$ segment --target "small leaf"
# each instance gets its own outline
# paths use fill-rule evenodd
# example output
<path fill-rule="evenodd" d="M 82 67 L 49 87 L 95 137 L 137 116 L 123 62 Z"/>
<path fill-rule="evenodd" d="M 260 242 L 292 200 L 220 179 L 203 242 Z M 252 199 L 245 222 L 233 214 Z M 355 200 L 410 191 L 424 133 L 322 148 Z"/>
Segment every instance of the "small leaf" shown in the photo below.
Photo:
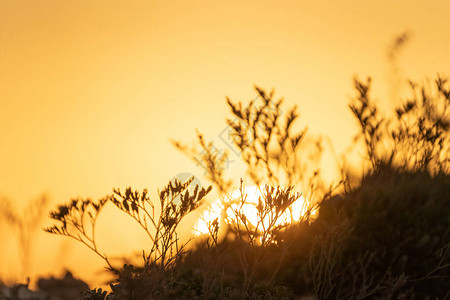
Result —
<path fill-rule="evenodd" d="M 124 208 L 128 211 L 129 211 L 129 206 L 127 200 L 123 200 L 123 202 L 122 203 Z"/>

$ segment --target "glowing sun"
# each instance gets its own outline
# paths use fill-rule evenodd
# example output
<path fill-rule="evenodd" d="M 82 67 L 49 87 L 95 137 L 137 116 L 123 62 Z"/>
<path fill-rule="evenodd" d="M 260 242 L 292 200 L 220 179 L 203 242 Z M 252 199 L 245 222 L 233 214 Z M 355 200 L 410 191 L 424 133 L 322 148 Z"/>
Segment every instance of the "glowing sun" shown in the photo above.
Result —
<path fill-rule="evenodd" d="M 237 189 L 225 197 L 225 199 L 218 199 L 211 203 L 207 209 L 203 212 L 194 227 L 194 234 L 198 236 L 204 235 L 209 233 L 208 227 L 216 218 L 220 226 L 225 222 L 230 219 L 236 218 L 236 211 L 244 215 L 246 220 L 251 226 L 255 226 L 258 222 L 258 212 L 257 208 L 260 198 L 263 202 L 263 195 L 265 190 L 265 186 L 248 186 L 243 191 L 246 198 L 244 204 L 242 204 L 242 199 L 241 192 Z M 296 199 L 292 204 L 277 220 L 275 225 L 282 225 L 300 221 L 305 214 L 309 211 L 311 215 L 315 215 L 315 211 L 311 211 L 305 200 L 300 193 L 296 193 Z M 261 221 L 267 226 L 269 222 L 268 218 Z"/>

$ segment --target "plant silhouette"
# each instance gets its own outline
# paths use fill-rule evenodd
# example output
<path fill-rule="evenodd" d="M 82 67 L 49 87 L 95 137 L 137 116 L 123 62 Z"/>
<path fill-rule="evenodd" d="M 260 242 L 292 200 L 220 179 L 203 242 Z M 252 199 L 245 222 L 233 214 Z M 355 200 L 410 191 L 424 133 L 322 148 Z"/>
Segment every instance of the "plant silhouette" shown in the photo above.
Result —
<path fill-rule="evenodd" d="M 114 195 L 110 195 L 95 202 L 89 199 L 74 199 L 68 204 L 59 206 L 56 210 L 51 212 L 49 217 L 58 223 L 43 230 L 47 232 L 72 238 L 84 244 L 104 260 L 109 270 L 122 276 L 131 272 L 129 267 L 125 266 L 123 271 L 112 265 L 106 254 L 101 251 L 96 244 L 95 229 L 96 222 L 104 206 L 110 202 L 123 212 L 133 218 L 146 232 L 153 245 L 147 253 L 143 249 L 144 266 L 139 270 L 143 274 L 155 274 L 159 276 L 171 270 L 184 253 L 185 244 L 180 244 L 178 235 L 176 230 L 183 217 L 200 205 L 204 197 L 211 191 L 211 187 L 205 189 L 196 186 L 192 195 L 187 189 L 194 178 L 193 177 L 183 183 L 176 179 L 170 182 L 165 188 L 158 192 L 160 206 L 158 212 L 150 198 L 146 189 L 141 192 L 133 191 L 129 186 L 123 194 L 119 189 L 114 189 Z"/>
<path fill-rule="evenodd" d="M 200 206 L 212 187 L 206 189 L 198 187 L 191 194 L 187 189 L 193 178 L 185 182 L 173 181 L 158 193 L 159 201 L 155 207 L 146 190 L 140 192 L 127 188 L 123 192 L 115 188 L 114 193 L 98 201 L 77 199 L 66 205 L 62 205 L 49 216 L 58 224 L 46 229 L 50 233 L 65 235 L 82 242 L 104 260 L 108 268 L 116 274 L 116 282 L 111 285 L 111 294 L 95 289 L 85 294 L 83 299 L 146 299 L 151 298 L 228 299 L 313 297 L 319 299 L 397 299 L 428 298 L 447 299 L 450 295 L 450 234 L 448 230 L 448 216 L 441 212 L 450 211 L 449 129 L 450 123 L 449 111 L 450 95 L 448 80 L 439 75 L 432 84 L 410 83 L 412 96 L 393 110 L 393 118 L 385 117 L 371 97 L 371 78 L 364 82 L 354 78 L 356 95 L 349 106 L 359 125 L 359 133 L 370 168 L 364 173 L 357 185 L 350 185 L 344 170 L 336 185 L 326 188 L 315 165 L 321 154 L 320 138 L 313 143 L 306 143 L 306 128 L 294 133 L 293 124 L 298 117 L 295 107 L 282 114 L 282 99 L 275 101 L 273 91 L 269 93 L 258 87 L 254 88 L 263 105 L 252 100 L 246 105 L 226 99 L 233 118 L 227 120 L 234 144 L 240 150 L 250 180 L 258 186 L 261 196 L 253 205 L 257 212 L 257 223 L 249 222 L 244 206 L 249 204 L 244 179 L 240 179 L 237 197 L 232 196 L 233 181 L 224 177 L 227 154 L 219 155 L 201 133 L 197 133 L 198 144 L 191 147 L 174 141 L 174 145 L 190 157 L 206 166 L 206 176 L 221 195 L 222 217 L 208 221 L 208 234 L 195 240 L 195 246 L 189 250 L 185 244 L 180 244 L 177 229 L 183 217 Z M 138 223 L 152 242 L 150 249 L 143 249 L 144 266 L 138 267 L 126 264 L 121 268 L 113 266 L 106 255 L 98 249 L 95 240 L 95 222 L 106 203 L 111 203 Z M 294 184 L 302 187 L 305 208 L 300 218 L 289 223 L 277 223 L 281 215 L 290 210 L 301 194 L 295 193 Z M 335 189 L 341 184 L 348 188 L 339 192 Z M 305 159 L 305 153 L 313 153 L 311 161 Z M 219 232 L 224 226 L 226 234 L 220 236 Z M 318 210 L 318 216 L 311 217 Z"/>
<path fill-rule="evenodd" d="M 48 199 L 47 195 L 43 195 L 28 203 L 28 204 L 20 215 L 14 210 L 10 200 L 4 198 L 0 200 L 0 217 L 12 228 L 17 231 L 18 242 L 19 246 L 19 256 L 20 258 L 22 278 L 29 276 L 32 267 L 31 262 L 31 251 L 33 248 L 33 235 L 38 228 L 43 217 L 43 212 L 47 209 Z"/>

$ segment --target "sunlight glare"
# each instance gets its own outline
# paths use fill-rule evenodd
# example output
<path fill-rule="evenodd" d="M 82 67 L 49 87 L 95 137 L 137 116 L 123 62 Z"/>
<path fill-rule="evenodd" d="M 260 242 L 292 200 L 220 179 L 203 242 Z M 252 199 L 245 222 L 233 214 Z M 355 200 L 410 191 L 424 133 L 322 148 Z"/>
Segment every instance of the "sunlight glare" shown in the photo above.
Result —
<path fill-rule="evenodd" d="M 216 219 L 218 220 L 220 228 L 226 218 L 231 219 L 235 219 L 236 217 L 234 211 L 238 211 L 238 206 L 241 199 L 240 190 L 236 190 L 227 196 L 225 201 L 218 199 L 213 202 L 202 214 L 194 227 L 194 235 L 199 236 L 209 234 L 208 224 L 210 224 Z M 251 186 L 244 189 L 244 193 L 247 197 L 245 202 L 240 212 L 244 214 L 247 220 L 252 226 L 256 226 L 258 219 L 257 207 L 259 198 L 261 197 L 264 190 L 264 186 Z M 308 212 L 308 206 L 303 197 L 298 193 L 298 198 L 280 217 L 275 224 L 277 225 L 288 224 L 300 221 L 302 217 Z M 266 228 L 269 220 L 263 220 L 263 224 Z M 311 211 L 311 215 L 315 215 L 315 211 Z M 224 213 L 226 210 L 226 216 Z"/>

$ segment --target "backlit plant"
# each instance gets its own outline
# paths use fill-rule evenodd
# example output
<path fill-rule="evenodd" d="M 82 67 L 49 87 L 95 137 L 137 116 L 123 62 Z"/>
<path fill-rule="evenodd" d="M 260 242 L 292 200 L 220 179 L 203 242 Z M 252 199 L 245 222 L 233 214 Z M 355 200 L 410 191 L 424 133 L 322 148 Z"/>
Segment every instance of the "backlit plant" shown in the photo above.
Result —
<path fill-rule="evenodd" d="M 192 195 L 187 189 L 194 177 L 182 183 L 176 179 L 170 182 L 163 190 L 159 191 L 159 207 L 156 208 L 150 198 L 146 189 L 141 192 L 133 191 L 129 186 L 123 194 L 119 189 L 114 189 L 114 195 L 110 195 L 96 202 L 89 199 L 76 199 L 65 205 L 60 205 L 57 210 L 50 213 L 51 218 L 59 223 L 44 230 L 50 233 L 58 234 L 70 237 L 84 244 L 98 255 L 104 259 L 109 269 L 118 273 L 118 268 L 113 267 L 106 254 L 100 251 L 97 246 L 95 236 L 95 227 L 98 216 L 105 205 L 110 202 L 134 219 L 146 232 L 152 243 L 151 248 L 143 253 L 145 271 L 158 269 L 163 272 L 171 269 L 184 253 L 186 244 L 180 244 L 177 232 L 177 228 L 183 217 L 199 206 L 206 195 L 211 191 L 211 187 L 205 189 L 196 186 Z"/>

